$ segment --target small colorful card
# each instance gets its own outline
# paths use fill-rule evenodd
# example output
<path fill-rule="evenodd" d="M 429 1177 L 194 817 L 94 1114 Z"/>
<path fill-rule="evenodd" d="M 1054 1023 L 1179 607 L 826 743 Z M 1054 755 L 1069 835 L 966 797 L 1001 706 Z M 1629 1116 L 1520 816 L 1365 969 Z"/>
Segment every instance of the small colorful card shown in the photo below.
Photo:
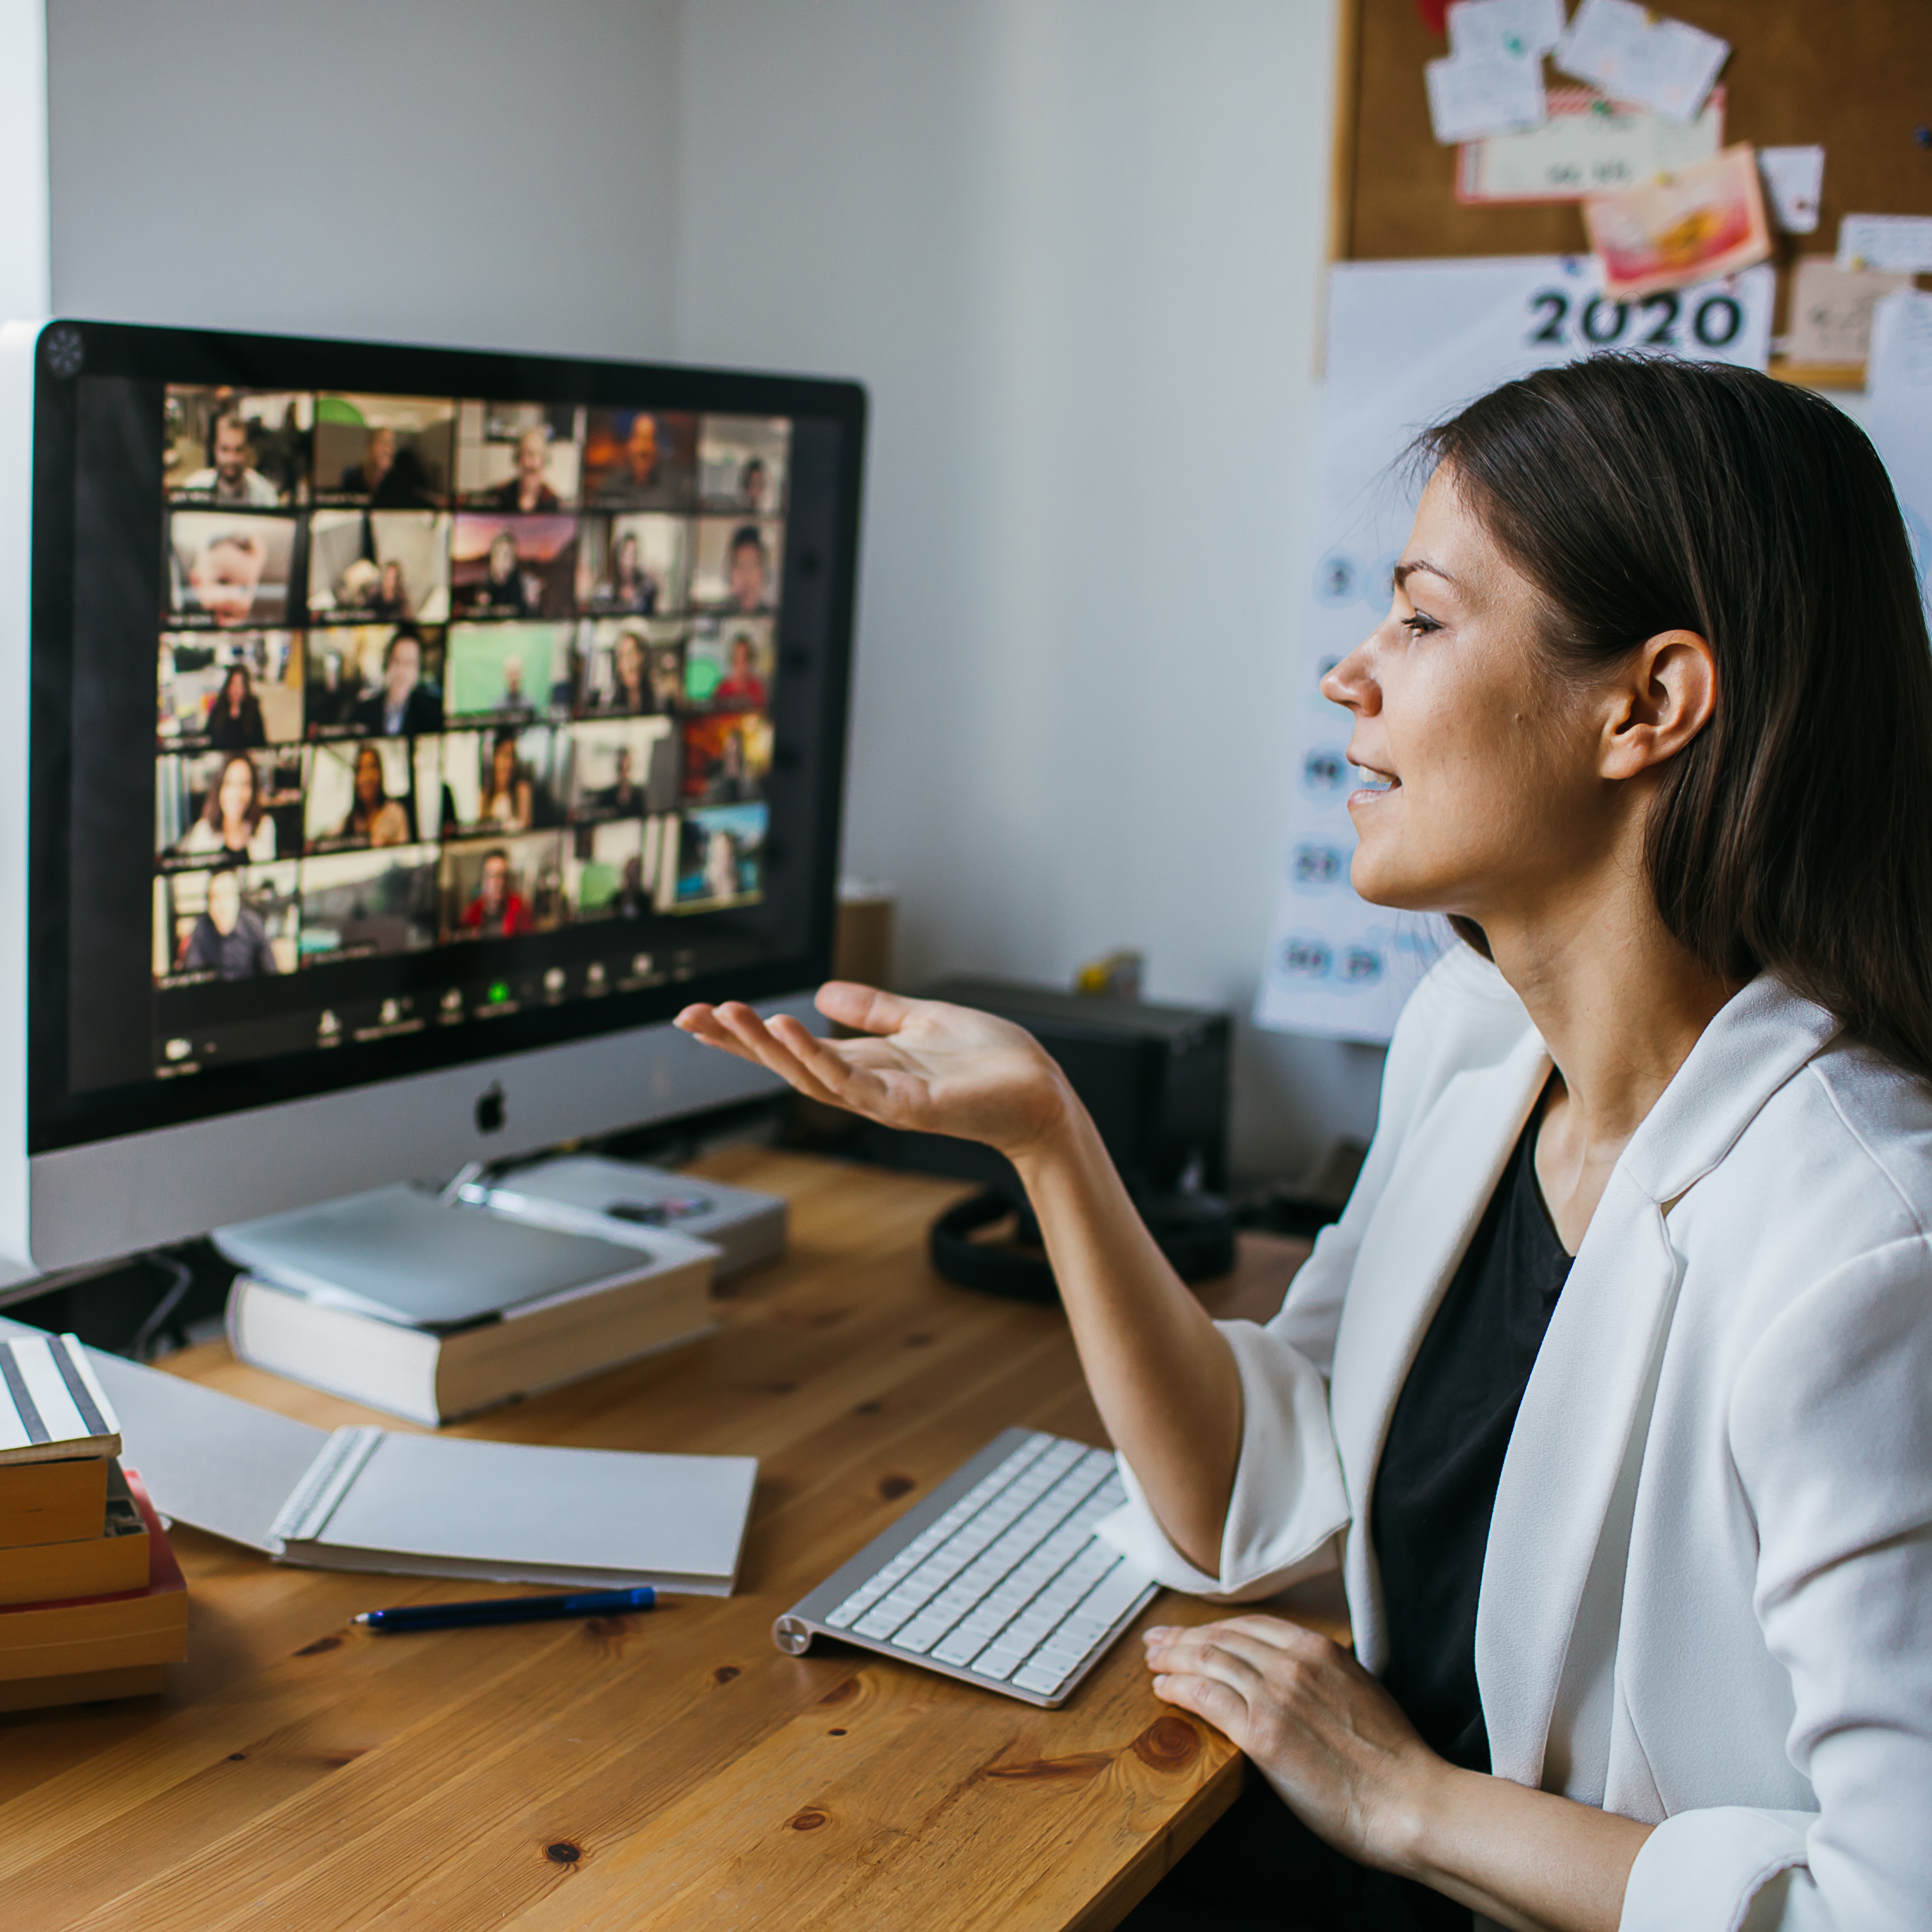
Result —
<path fill-rule="evenodd" d="M 1705 162 L 1645 185 L 1584 200 L 1582 213 L 1591 244 L 1603 266 L 1606 293 L 1618 298 L 1640 296 L 1737 272 L 1768 257 L 1772 245 L 1754 150 L 1749 143 L 1738 143 Z"/>

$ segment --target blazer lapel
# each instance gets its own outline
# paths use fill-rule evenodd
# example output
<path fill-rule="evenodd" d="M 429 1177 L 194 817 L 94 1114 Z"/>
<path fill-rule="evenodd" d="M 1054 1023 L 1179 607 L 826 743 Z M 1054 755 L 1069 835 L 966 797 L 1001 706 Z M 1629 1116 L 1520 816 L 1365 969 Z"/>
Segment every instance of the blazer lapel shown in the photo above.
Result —
<path fill-rule="evenodd" d="M 1719 1162 L 1773 1093 L 1819 1051 L 1838 1028 L 1830 1015 L 1763 976 L 1738 994 L 1714 1019 L 1624 1152 L 1594 1215 L 1535 1364 L 1511 1437 L 1496 1496 L 1479 1599 L 1475 1660 L 1496 1772 L 1532 1786 L 1541 1783 L 1550 1726 L 1587 1582 L 1621 1592 L 1629 1530 L 1628 1509 L 1611 1509 L 1630 1458 L 1640 1458 L 1660 1361 L 1680 1286 L 1681 1264 L 1664 1222 L 1666 1208 Z M 1599 1553 L 1599 1543 L 1612 1534 L 1625 1547 Z M 1614 1613 L 1603 1622 L 1614 1652 Z"/>
<path fill-rule="evenodd" d="M 1368 1534 L 1373 1476 L 1396 1401 L 1423 1335 L 1489 1203 L 1506 1162 L 1547 1079 L 1551 1064 L 1540 1036 L 1526 1025 L 1522 1038 L 1504 1059 L 1489 1067 L 1461 1071 L 1449 1080 L 1426 1114 L 1412 1128 L 1358 1252 L 1338 1328 L 1330 1385 L 1330 1415 L 1350 1499 L 1352 1522 L 1345 1545 L 1345 1573 L 1357 1653 L 1368 1669 L 1378 1670 L 1384 1660 L 1380 1598 Z"/>

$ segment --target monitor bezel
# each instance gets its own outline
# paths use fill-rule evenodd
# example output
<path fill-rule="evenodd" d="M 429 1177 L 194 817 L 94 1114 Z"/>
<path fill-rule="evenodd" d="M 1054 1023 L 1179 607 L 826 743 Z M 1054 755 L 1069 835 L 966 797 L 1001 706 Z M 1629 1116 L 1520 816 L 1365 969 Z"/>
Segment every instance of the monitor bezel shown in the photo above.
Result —
<path fill-rule="evenodd" d="M 63 320 L 41 326 L 34 358 L 28 716 L 27 1153 L 38 1156 L 599 1038 L 662 1024 L 692 1000 L 763 1000 L 818 983 L 830 971 L 839 859 L 867 406 L 864 388 L 850 381 L 658 363 Z M 72 770 L 76 373 L 166 383 L 420 394 L 830 420 L 841 432 L 821 662 L 815 666 L 818 783 L 812 796 L 805 944 L 748 965 L 455 1028 L 207 1070 L 193 1077 L 74 1094 L 65 1088 L 70 963 L 66 926 Z M 82 367 L 57 370 L 45 348 L 55 329 L 78 332 Z"/>

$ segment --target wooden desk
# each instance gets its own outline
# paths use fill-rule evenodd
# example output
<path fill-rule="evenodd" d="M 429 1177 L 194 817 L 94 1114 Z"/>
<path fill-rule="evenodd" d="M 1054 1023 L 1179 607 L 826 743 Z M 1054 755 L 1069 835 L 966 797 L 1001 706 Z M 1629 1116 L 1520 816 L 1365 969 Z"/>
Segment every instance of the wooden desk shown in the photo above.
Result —
<path fill-rule="evenodd" d="M 346 1620 L 374 1604 L 500 1590 L 288 1569 L 184 1528 L 175 1540 L 192 1588 L 190 1661 L 171 1669 L 166 1697 L 0 1718 L 0 1918 L 26 1932 L 130 1927 L 147 1932 L 589 1928 L 1040 1928 L 1112 1927 L 1233 1798 L 1243 1762 L 1223 1738 L 1155 1700 L 1132 1637 L 1120 1644 L 1062 1711 L 1046 1712 L 843 1646 L 788 1658 L 770 1641 L 772 1620 L 1003 1426 L 1018 1423 L 1102 1442 L 1059 1312 L 983 1299 L 942 1283 L 923 1262 L 924 1230 L 956 1186 L 794 1156 L 742 1150 L 707 1162 L 707 1173 L 787 1194 L 794 1205 L 790 1257 L 736 1286 L 713 1339 L 478 1419 L 463 1433 L 589 1447 L 755 1454 L 762 1466 L 738 1594 L 726 1601 L 680 1596 L 650 1615 L 592 1623 L 376 1637 Z M 369 1413 L 236 1364 L 217 1343 L 172 1358 L 180 1373 L 326 1426 Z M 1269 1313 L 1306 1250 L 1298 1243 L 1247 1238 L 1238 1273 L 1204 1294 L 1217 1312 Z M 1208 1606 L 1169 1596 L 1149 1616 L 1204 1621 Z"/>

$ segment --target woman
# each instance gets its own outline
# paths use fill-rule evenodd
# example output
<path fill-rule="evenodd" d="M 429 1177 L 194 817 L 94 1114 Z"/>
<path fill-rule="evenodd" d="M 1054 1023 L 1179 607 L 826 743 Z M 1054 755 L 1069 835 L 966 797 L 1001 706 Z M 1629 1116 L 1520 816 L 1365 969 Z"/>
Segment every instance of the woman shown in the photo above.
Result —
<path fill-rule="evenodd" d="M 496 828 L 520 830 L 530 829 L 534 819 L 534 787 L 518 758 L 517 736 L 514 731 L 499 731 L 493 742 L 478 808 L 478 824 Z"/>
<path fill-rule="evenodd" d="M 210 706 L 206 722 L 206 734 L 211 746 L 220 749 L 249 749 L 266 745 L 266 728 L 260 704 L 252 692 L 250 674 L 245 666 L 237 663 L 228 668 L 221 688 Z"/>
<path fill-rule="evenodd" d="M 374 745 L 365 743 L 356 751 L 352 805 L 338 836 L 373 847 L 399 845 L 410 842 L 408 814 L 402 802 L 388 797 L 382 758 Z"/>
<path fill-rule="evenodd" d="M 381 564 L 380 575 L 367 608 L 372 616 L 391 620 L 406 619 L 410 614 L 410 597 L 403 566 L 399 560 L 391 559 Z"/>
<path fill-rule="evenodd" d="M 620 634 L 613 649 L 613 686 L 604 709 L 628 715 L 646 715 L 657 708 L 646 674 L 646 659 L 644 641 L 638 633 L 628 628 Z"/>
<path fill-rule="evenodd" d="M 182 855 L 218 854 L 232 862 L 266 862 L 276 858 L 277 843 L 274 821 L 266 814 L 256 766 L 249 756 L 238 752 L 224 760 L 215 782 L 208 788 L 201 814 L 173 848 Z"/>
<path fill-rule="evenodd" d="M 1434 463 L 1383 622 L 1324 682 L 1354 715 L 1356 888 L 1378 904 L 1451 914 L 1463 939 L 1410 1000 L 1389 1052 L 1377 1135 L 1354 1196 L 1267 1326 L 1210 1322 L 1153 1249 L 1064 1078 L 1023 1033 L 981 1015 L 835 985 L 820 1007 L 878 1038 L 828 1043 L 738 1005 L 687 1009 L 684 1028 L 878 1120 L 982 1139 L 1006 1152 L 1028 1184 L 1095 1399 L 1127 1469 L 1131 1500 L 1108 1533 L 1166 1582 L 1225 1601 L 1258 1598 L 1325 1567 L 1342 1569 L 1359 1660 L 1274 1616 L 1144 1633 L 1155 1694 L 1226 1730 L 1289 1809 L 1245 1834 L 1260 1868 L 1213 1922 L 1238 1928 L 1326 1897 L 1332 1924 L 1648 1928 L 1910 1928 L 1932 1916 L 1932 667 L 1910 549 L 1888 480 L 1863 434 L 1822 400 L 1747 371 L 1601 357 L 1504 386 L 1424 440 Z M 1218 1830 L 1198 1851 L 1204 1896 L 1240 1854 Z M 1156 1893 L 1140 1924 L 1192 1923 L 1186 1902 Z"/>
<path fill-rule="evenodd" d="M 626 532 L 618 540 L 610 580 L 604 588 L 601 600 L 615 608 L 646 616 L 654 613 L 659 593 L 658 578 L 643 567 L 638 539 L 634 532 Z"/>
<path fill-rule="evenodd" d="M 472 602 L 475 610 L 496 616 L 526 616 L 531 614 L 530 602 L 520 563 L 517 541 L 512 532 L 502 528 L 493 536 L 488 548 L 485 578 L 476 587 Z"/>

